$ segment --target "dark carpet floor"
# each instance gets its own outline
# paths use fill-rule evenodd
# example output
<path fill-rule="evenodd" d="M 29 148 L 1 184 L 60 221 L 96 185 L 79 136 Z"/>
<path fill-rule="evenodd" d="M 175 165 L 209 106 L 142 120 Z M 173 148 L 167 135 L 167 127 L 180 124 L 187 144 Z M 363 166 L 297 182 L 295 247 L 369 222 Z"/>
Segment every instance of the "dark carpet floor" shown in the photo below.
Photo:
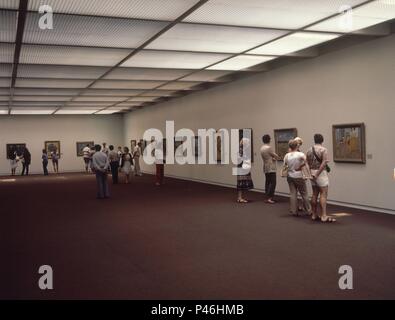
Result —
<path fill-rule="evenodd" d="M 160 188 L 154 186 L 152 176 L 134 178 L 131 184 L 111 186 L 111 199 L 98 201 L 95 197 L 95 181 L 93 176 L 80 173 L 46 177 L 34 176 L 17 178 L 16 182 L 0 180 L 0 219 L 1 237 L 0 298 L 39 299 L 265 299 L 395 299 L 395 216 L 331 206 L 329 212 L 350 214 L 339 218 L 337 224 L 323 224 L 306 219 L 289 216 L 287 199 L 281 199 L 276 206 L 264 204 L 262 194 L 250 193 L 251 204 L 243 205 L 235 203 L 235 190 L 209 185 L 170 179 Z M 40 265 L 51 265 L 54 271 L 54 291 L 42 291 L 37 287 Z M 340 265 L 351 265 L 354 272 L 354 290 L 341 291 L 338 286 Z"/>

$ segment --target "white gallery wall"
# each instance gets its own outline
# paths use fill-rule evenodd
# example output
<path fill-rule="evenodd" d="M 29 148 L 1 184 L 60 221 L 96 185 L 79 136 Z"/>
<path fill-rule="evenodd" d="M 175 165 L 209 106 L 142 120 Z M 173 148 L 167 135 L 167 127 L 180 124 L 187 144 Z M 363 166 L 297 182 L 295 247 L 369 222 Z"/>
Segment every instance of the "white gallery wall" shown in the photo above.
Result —
<path fill-rule="evenodd" d="M 258 152 L 261 145 L 261 135 L 268 133 L 272 135 L 274 129 L 297 127 L 299 136 L 304 139 L 305 143 L 302 149 L 307 150 L 312 144 L 313 135 L 318 132 L 324 135 L 326 144 L 332 156 L 332 125 L 339 124 L 364 122 L 366 126 L 366 142 L 367 154 L 372 157 L 364 164 L 331 163 L 332 171 L 330 175 L 331 181 L 329 199 L 335 202 L 366 207 L 395 213 L 395 182 L 394 178 L 395 156 L 394 130 L 395 112 L 395 91 L 394 87 L 395 71 L 395 35 L 374 40 L 315 58 L 306 60 L 241 80 L 143 109 L 125 115 L 124 143 L 130 145 L 130 139 L 141 139 L 145 130 L 149 128 L 165 129 L 165 120 L 175 120 L 176 129 L 189 128 L 196 132 L 200 128 L 253 128 L 255 160 L 252 172 L 254 182 L 257 189 L 264 189 L 264 180 L 262 169 L 262 161 Z M 236 179 L 231 173 L 231 166 L 223 165 L 166 165 L 165 174 L 182 178 L 235 186 Z M 279 178 L 277 191 L 287 194 L 288 188 L 285 179 Z M 155 167 L 142 164 L 143 171 L 153 172 Z"/>
<path fill-rule="evenodd" d="M 20 115 L 16 116 L 0 116 L 0 175 L 10 174 L 10 167 L 9 160 L 6 159 L 6 143 L 26 143 L 32 155 L 31 173 L 42 173 L 42 169 L 41 156 L 45 141 L 60 141 L 61 145 L 61 158 L 59 162 L 60 171 L 65 172 L 76 172 L 84 170 L 83 159 L 76 156 L 76 142 L 83 141 L 93 141 L 100 144 L 106 142 L 115 146 L 122 145 L 123 141 L 123 122 L 122 115 L 83 115 L 25 116 Z M 50 161 L 49 167 L 49 171 L 52 172 L 52 165 Z M 21 171 L 21 163 L 19 166 L 18 173 Z"/>

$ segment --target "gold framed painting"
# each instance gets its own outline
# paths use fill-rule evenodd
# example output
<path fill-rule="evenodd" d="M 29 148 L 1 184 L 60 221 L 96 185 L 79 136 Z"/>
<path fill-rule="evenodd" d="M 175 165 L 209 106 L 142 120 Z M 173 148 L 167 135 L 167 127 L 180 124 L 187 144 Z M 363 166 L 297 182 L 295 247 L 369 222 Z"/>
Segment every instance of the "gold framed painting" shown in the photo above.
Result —
<path fill-rule="evenodd" d="M 357 163 L 366 163 L 366 153 L 365 130 L 365 123 L 355 123 L 353 124 L 346 124 L 334 125 L 332 126 L 333 144 L 333 156 L 334 162 Z"/>
<path fill-rule="evenodd" d="M 47 152 L 49 160 L 50 159 L 52 159 L 52 154 L 55 153 L 59 156 L 57 157 L 60 158 L 61 156 L 60 145 L 60 141 L 45 141 L 44 144 L 44 148 Z"/>

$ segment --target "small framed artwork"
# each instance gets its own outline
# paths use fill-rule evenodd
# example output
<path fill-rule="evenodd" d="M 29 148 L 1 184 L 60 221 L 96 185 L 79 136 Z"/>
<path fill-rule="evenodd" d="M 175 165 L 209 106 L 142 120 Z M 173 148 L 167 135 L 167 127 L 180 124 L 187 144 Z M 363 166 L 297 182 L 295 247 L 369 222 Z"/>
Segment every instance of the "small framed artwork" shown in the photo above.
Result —
<path fill-rule="evenodd" d="M 275 148 L 276 153 L 282 160 L 286 154 L 288 153 L 289 145 L 289 141 L 297 137 L 297 129 L 295 128 L 291 128 L 289 129 L 278 129 L 274 130 Z"/>
<path fill-rule="evenodd" d="M 131 151 L 132 153 L 134 149 L 137 145 L 137 141 L 136 140 L 132 140 L 130 141 L 131 145 Z"/>
<path fill-rule="evenodd" d="M 251 163 L 255 162 L 254 161 L 254 156 L 253 139 L 253 132 L 252 128 L 242 128 L 244 129 L 239 129 L 239 143 L 243 137 L 244 139 L 244 133 L 246 133 L 246 137 L 250 139 L 251 153 Z"/>
<path fill-rule="evenodd" d="M 90 148 L 94 146 L 94 142 L 92 141 L 86 141 L 82 142 L 76 142 L 76 149 L 77 157 L 82 157 L 83 155 L 83 150 L 87 145 Z"/>
<path fill-rule="evenodd" d="M 366 163 L 366 156 L 365 133 L 365 127 L 364 123 L 355 123 L 353 124 L 349 124 L 333 125 L 332 129 L 333 139 L 333 152 L 334 162 L 361 163 Z"/>
<path fill-rule="evenodd" d="M 26 144 L 24 143 L 12 143 L 10 144 L 6 144 L 6 155 L 7 159 L 9 159 L 14 155 L 18 156 L 18 157 L 22 156 L 23 152 L 26 147 Z"/>
<path fill-rule="evenodd" d="M 44 144 L 44 148 L 47 152 L 49 160 L 50 159 L 52 159 L 52 155 L 53 153 L 58 154 L 59 159 L 61 155 L 60 146 L 60 141 L 45 141 Z"/>

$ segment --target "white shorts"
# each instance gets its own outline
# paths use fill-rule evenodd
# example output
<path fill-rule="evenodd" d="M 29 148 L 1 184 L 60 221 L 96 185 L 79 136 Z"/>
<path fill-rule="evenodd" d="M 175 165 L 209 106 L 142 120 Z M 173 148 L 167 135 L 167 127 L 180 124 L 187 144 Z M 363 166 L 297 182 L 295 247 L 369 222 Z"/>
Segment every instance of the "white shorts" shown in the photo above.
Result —
<path fill-rule="evenodd" d="M 313 188 L 314 186 L 323 188 L 324 187 L 328 187 L 329 185 L 329 179 L 328 172 L 325 170 L 323 170 L 319 176 L 315 179 L 312 179 L 311 181 Z M 319 170 L 311 170 L 312 175 L 315 175 L 318 171 Z"/>

